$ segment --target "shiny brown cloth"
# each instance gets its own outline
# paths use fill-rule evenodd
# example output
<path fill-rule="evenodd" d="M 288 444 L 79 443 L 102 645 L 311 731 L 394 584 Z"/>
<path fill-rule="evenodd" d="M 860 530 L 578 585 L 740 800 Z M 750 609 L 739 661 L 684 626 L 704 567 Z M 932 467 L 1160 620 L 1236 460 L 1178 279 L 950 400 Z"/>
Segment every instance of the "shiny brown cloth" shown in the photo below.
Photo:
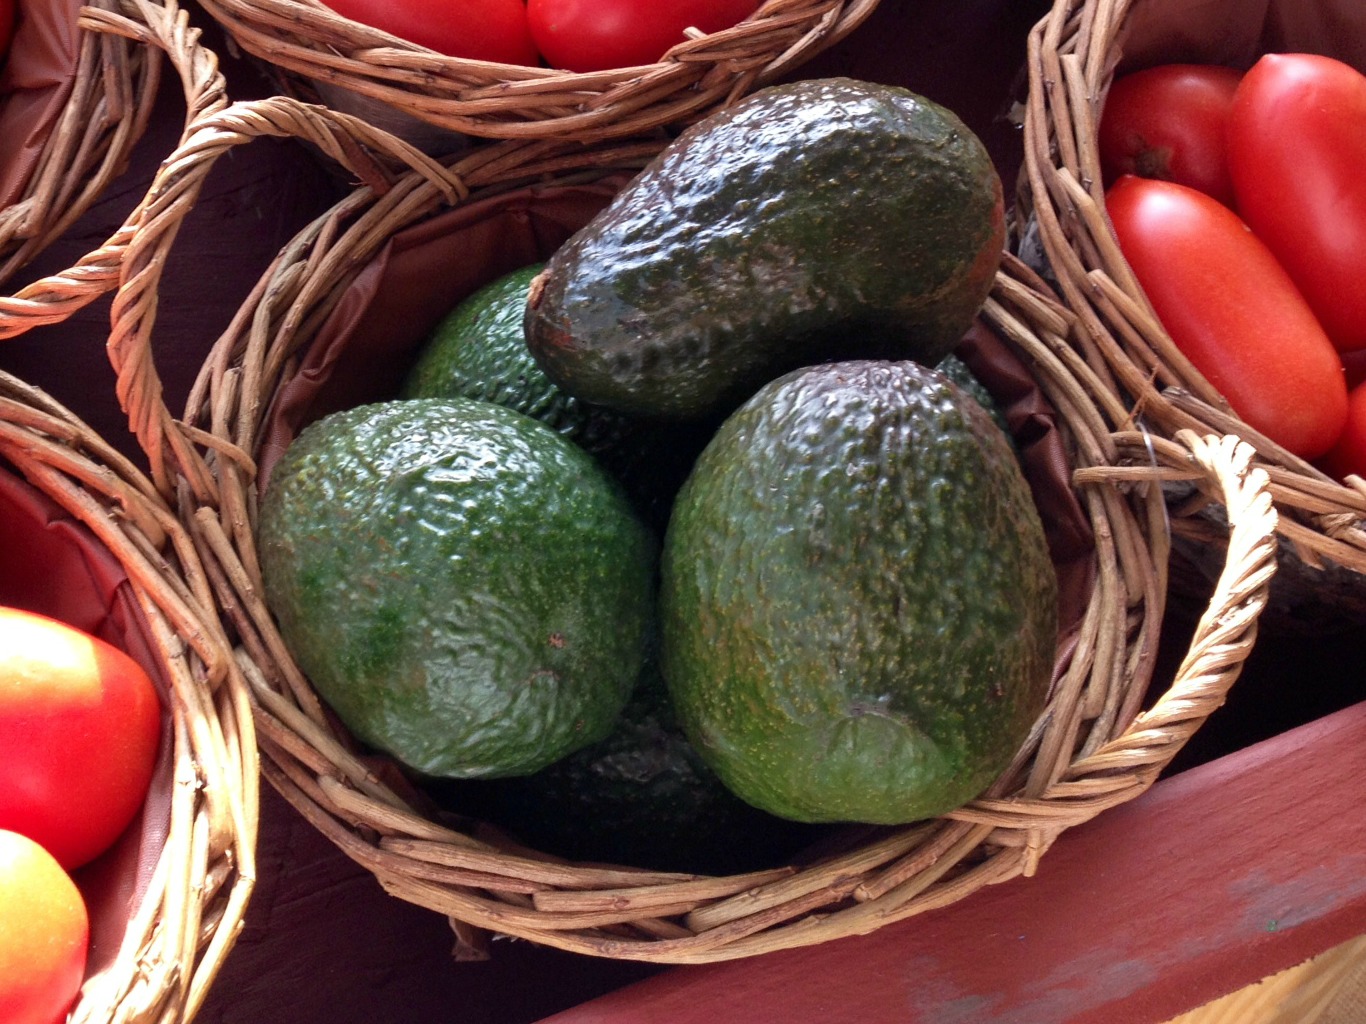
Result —
<path fill-rule="evenodd" d="M 23 4 L 8 57 L 0 68 L 0 210 L 20 199 L 36 166 L 46 140 L 70 94 L 76 73 L 81 43 L 77 20 L 83 0 L 45 0 Z"/>

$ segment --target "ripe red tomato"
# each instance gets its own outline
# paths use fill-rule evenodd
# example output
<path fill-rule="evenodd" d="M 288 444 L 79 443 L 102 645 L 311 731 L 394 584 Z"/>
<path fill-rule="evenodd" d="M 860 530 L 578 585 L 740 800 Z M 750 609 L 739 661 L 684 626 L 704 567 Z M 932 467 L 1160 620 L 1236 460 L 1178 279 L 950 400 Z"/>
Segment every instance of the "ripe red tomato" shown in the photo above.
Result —
<path fill-rule="evenodd" d="M 1228 123 L 1229 160 L 1240 213 L 1286 268 L 1340 351 L 1366 348 L 1366 177 L 1366 75 L 1337 60 L 1312 54 L 1267 54 L 1247 72 L 1235 96 Z"/>
<path fill-rule="evenodd" d="M 648 64 L 658 61 L 668 49 L 685 40 L 684 29 L 691 27 L 709 33 L 732 27 L 756 11 L 760 0 L 541 0 L 528 0 L 527 9 L 532 38 L 550 66 L 579 73 Z"/>
<path fill-rule="evenodd" d="M 449 56 L 517 65 L 536 65 L 540 62 L 528 29 L 524 0 L 324 0 L 327 6 L 343 17 L 378 29 Z"/>
<path fill-rule="evenodd" d="M 1173 183 L 1124 175 L 1107 193 L 1107 210 L 1122 251 L 1171 339 L 1244 421 L 1292 453 L 1311 460 L 1333 446 L 1347 417 L 1347 393 L 1342 363 L 1324 331 L 1276 258 L 1232 211 L 1201 192 Z"/>
<path fill-rule="evenodd" d="M 0 1019 L 9 1024 L 57 1024 L 65 1018 L 83 983 L 89 942 L 89 923 L 86 905 L 75 883 L 52 855 L 28 837 L 0 829 Z"/>
<path fill-rule="evenodd" d="M 1326 473 L 1340 480 L 1351 473 L 1366 479 L 1366 385 L 1359 384 L 1349 393 L 1349 410 L 1346 424 L 1336 444 L 1317 464 Z"/>
<path fill-rule="evenodd" d="M 1105 181 L 1112 184 L 1122 173 L 1173 181 L 1195 188 L 1230 206 L 1235 202 L 1226 156 L 1225 128 L 1228 112 L 1242 72 L 1217 65 L 1169 64 L 1142 69 L 1116 78 L 1108 92 L 1098 129 L 1097 141 Z"/>
<path fill-rule="evenodd" d="M 56 620 L 9 608 L 0 608 L 0 752 L 0 828 L 22 833 L 46 847 L 68 871 L 87 862 L 112 845 L 144 804 L 155 766 L 161 734 L 161 705 L 153 682 L 136 662 L 112 645 Z"/>

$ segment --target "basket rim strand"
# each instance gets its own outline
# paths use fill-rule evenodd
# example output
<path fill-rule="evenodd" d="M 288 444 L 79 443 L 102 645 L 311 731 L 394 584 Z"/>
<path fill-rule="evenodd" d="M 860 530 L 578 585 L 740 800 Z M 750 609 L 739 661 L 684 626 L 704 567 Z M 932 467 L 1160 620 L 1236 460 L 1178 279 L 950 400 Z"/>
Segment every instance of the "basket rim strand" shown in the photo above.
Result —
<path fill-rule="evenodd" d="M 318 0 L 202 0 L 202 6 L 243 50 L 281 72 L 283 91 L 309 98 L 314 85 L 301 92 L 296 87 L 310 82 L 340 87 L 447 131 L 483 138 L 550 138 L 586 142 L 640 135 L 657 128 L 682 125 L 782 75 L 844 38 L 870 15 L 879 0 L 764 0 L 753 14 L 732 28 L 684 40 L 651 65 L 582 73 L 449 57 L 335 14 Z"/>
<path fill-rule="evenodd" d="M 74 1024 L 102 1024 L 117 1020 L 187 1021 L 195 1014 L 239 933 L 255 883 L 259 801 L 258 751 L 247 686 L 216 613 L 209 583 L 190 537 L 147 476 L 78 417 L 42 391 L 0 371 L 0 454 L 19 475 L 81 524 L 122 566 L 168 687 L 172 745 L 169 828 L 143 900 L 109 965 L 88 979 L 68 1018 Z"/>
<path fill-rule="evenodd" d="M 1037 234 L 1059 292 L 1077 318 L 1079 346 L 1089 364 L 1128 397 L 1134 416 L 1168 437 L 1182 429 L 1238 435 L 1254 447 L 1257 464 L 1267 472 L 1279 515 L 1279 533 L 1288 550 L 1309 567 L 1333 563 L 1357 573 L 1366 573 L 1366 481 L 1338 482 L 1254 430 L 1232 413 L 1225 399 L 1180 352 L 1161 324 L 1120 251 L 1106 211 L 1096 135 L 1098 118 L 1121 57 L 1119 46 L 1128 16 L 1140 0 L 1057 0 L 1027 36 L 1028 95 L 1023 116 L 1024 156 L 1018 207 Z"/>
<path fill-rule="evenodd" d="M 176 0 L 92 0 L 80 13 L 81 48 L 72 94 L 45 146 L 22 197 L 0 213 L 0 281 L 7 280 L 42 252 L 92 206 L 126 168 L 132 152 L 143 136 L 159 92 L 162 64 L 167 61 L 180 80 L 186 105 L 181 143 L 192 124 L 227 104 L 226 84 L 215 53 L 204 45 Z M 16 336 L 36 326 L 59 322 L 118 286 L 120 262 L 131 233 L 136 211 L 107 240 L 69 266 L 0 296 L 0 339 Z"/>
<path fill-rule="evenodd" d="M 266 778 L 299 812 L 394 895 L 446 915 L 472 947 L 486 930 L 591 955 L 677 964 L 731 959 L 862 932 L 954 901 L 988 884 L 1031 873 L 1061 831 L 1144 792 L 1197 727 L 1222 703 L 1250 650 L 1275 566 L 1274 521 L 1265 471 L 1249 469 L 1250 449 L 1235 438 L 1184 433 L 1170 441 L 1122 428 L 1127 411 L 1074 347 L 1075 317 L 1022 262 L 1007 254 L 983 315 L 1019 352 L 1059 412 L 1069 443 L 1078 494 L 1093 523 L 1096 542 L 1092 598 L 1075 642 L 1060 651 L 1053 698 L 1011 767 L 983 797 L 942 818 L 879 833 L 869 841 L 808 864 L 731 877 L 706 877 L 560 861 L 500 846 L 426 819 L 350 744 L 293 662 L 263 602 L 253 536 L 255 457 L 263 408 L 316 317 L 347 283 L 336 267 L 357 268 L 391 231 L 446 206 L 450 180 L 424 168 L 398 177 L 383 195 L 363 186 L 310 225 L 282 250 L 204 364 L 182 423 L 161 411 L 137 430 L 206 562 L 252 692 Z M 333 112 L 280 97 L 232 108 L 233 131 L 205 125 L 166 169 L 163 194 L 179 188 L 178 201 L 148 211 L 125 266 L 109 348 L 119 376 L 133 389 L 153 361 L 151 333 L 157 275 L 179 221 L 215 157 L 255 135 L 289 131 L 322 140 L 350 122 Z M 1144 711 L 1165 607 L 1170 515 L 1160 485 L 1171 478 L 1195 482 L 1207 499 L 1227 506 L 1232 535 L 1224 570 L 1180 668 L 1163 694 Z M 476 161 L 447 167 L 470 198 L 518 179 L 537 155 L 553 164 L 559 154 L 511 149 L 501 177 Z"/>

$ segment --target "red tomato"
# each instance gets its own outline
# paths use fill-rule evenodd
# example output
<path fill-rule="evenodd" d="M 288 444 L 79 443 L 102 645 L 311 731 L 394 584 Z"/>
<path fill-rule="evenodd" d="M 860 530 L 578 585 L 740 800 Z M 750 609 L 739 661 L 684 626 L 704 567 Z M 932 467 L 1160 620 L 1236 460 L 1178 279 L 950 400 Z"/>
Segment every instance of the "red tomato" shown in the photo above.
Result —
<path fill-rule="evenodd" d="M 1351 473 L 1366 479 L 1366 385 L 1358 384 L 1349 394 L 1349 410 L 1346 425 L 1336 444 L 1319 462 L 1319 467 L 1327 474 L 1341 480 Z"/>
<path fill-rule="evenodd" d="M 538 65 L 539 61 L 528 27 L 524 0 L 324 0 L 327 6 L 342 16 L 449 56 L 517 65 Z"/>
<path fill-rule="evenodd" d="M 154 684 L 138 664 L 112 645 L 56 620 L 9 608 L 0 608 L 0 763 L 0 828 L 20 832 L 45 846 L 68 871 L 87 862 L 112 845 L 142 807 L 152 778 L 161 735 L 161 706 Z"/>
<path fill-rule="evenodd" d="M 761 0 L 538 0 L 528 0 L 527 12 L 534 43 L 551 66 L 576 72 L 585 72 L 649 64 L 658 61 L 668 49 L 685 40 L 684 30 L 692 26 L 707 34 L 731 27 L 755 12 Z"/>
<path fill-rule="evenodd" d="M 1124 255 L 1171 339 L 1244 421 L 1292 453 L 1311 460 L 1333 446 L 1347 417 L 1347 393 L 1342 363 L 1327 336 L 1275 257 L 1233 212 L 1201 192 L 1173 183 L 1124 175 L 1107 193 L 1107 209 Z"/>
<path fill-rule="evenodd" d="M 1345 63 L 1323 56 L 1304 54 L 1267 54 L 1248 71 L 1236 93 L 1228 124 L 1229 161 L 1240 213 L 1288 271 L 1340 351 L 1366 348 L 1366 179 L 1366 76 Z"/>
<path fill-rule="evenodd" d="M 0 830 L 0 1019 L 7 1024 L 57 1024 L 65 1018 L 83 983 L 89 940 L 89 923 L 86 905 L 75 883 L 52 855 L 34 841 L 17 833 Z"/>
<path fill-rule="evenodd" d="M 1242 72 L 1217 65 L 1167 64 L 1136 71 L 1116 79 L 1109 89 L 1099 125 L 1097 141 L 1105 181 L 1112 184 L 1122 173 L 1173 181 L 1200 190 L 1227 205 L 1233 205 L 1234 195 L 1226 158 L 1225 129 L 1228 112 Z"/>

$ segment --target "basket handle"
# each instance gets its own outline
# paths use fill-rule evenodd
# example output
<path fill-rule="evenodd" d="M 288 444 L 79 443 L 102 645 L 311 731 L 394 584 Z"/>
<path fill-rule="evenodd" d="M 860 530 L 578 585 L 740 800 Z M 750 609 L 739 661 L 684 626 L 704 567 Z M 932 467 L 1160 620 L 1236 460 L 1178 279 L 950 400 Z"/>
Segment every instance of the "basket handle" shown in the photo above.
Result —
<path fill-rule="evenodd" d="M 123 37 L 147 47 L 150 55 L 164 54 L 181 79 L 186 106 L 185 126 L 181 136 L 182 142 L 196 122 L 227 105 L 226 84 L 213 51 L 199 44 L 200 30 L 190 27 L 187 14 L 172 0 L 104 0 L 108 6 L 83 6 L 77 24 L 80 31 Z M 118 285 L 121 263 L 146 197 L 120 227 L 100 247 L 86 254 L 72 266 L 28 284 L 13 295 L 0 296 L 0 339 L 16 336 L 35 326 L 60 322 Z M 151 74 L 153 87 L 159 78 Z"/>

